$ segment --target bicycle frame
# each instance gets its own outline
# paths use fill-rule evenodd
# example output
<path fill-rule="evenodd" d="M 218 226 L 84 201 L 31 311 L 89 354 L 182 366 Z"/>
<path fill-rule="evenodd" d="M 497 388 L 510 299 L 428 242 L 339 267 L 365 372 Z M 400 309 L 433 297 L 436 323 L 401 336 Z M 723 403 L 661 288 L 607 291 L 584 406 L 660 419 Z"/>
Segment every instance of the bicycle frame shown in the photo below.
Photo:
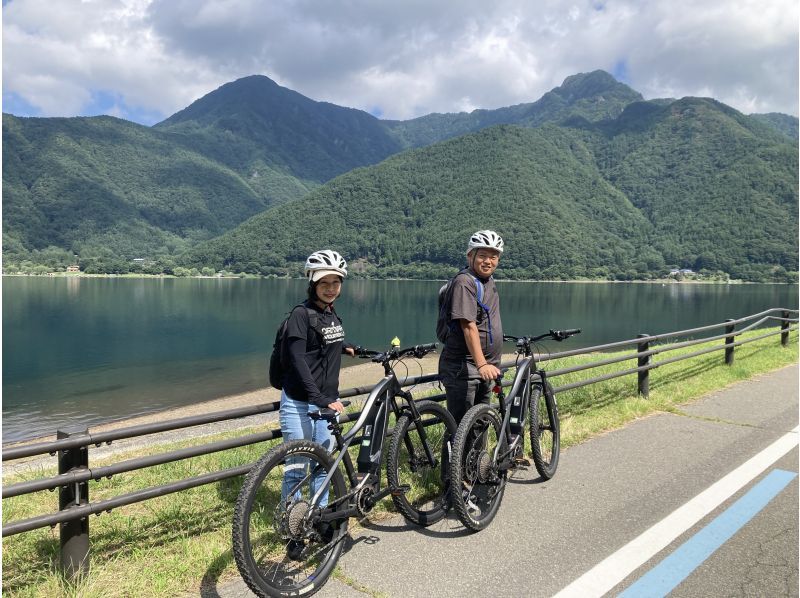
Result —
<path fill-rule="evenodd" d="M 380 480 L 379 474 L 388 427 L 390 409 L 399 418 L 404 408 L 409 409 L 415 417 L 419 417 L 412 395 L 402 390 L 396 375 L 389 365 L 385 362 L 384 367 L 387 373 L 381 381 L 371 391 L 358 418 L 352 428 L 345 435 L 335 434 L 338 455 L 320 487 L 313 497 L 310 506 L 316 508 L 323 494 L 329 488 L 330 480 L 343 462 L 350 484 L 350 492 L 328 505 L 327 510 L 348 499 L 368 483 L 376 474 Z M 367 474 L 359 481 L 348 449 L 363 429 L 357 461 L 359 473 Z M 320 517 L 323 522 L 350 516 L 359 510 L 354 508 L 343 512 L 332 511 Z M 394 489 L 390 488 L 373 496 L 375 501 L 380 500 Z M 435 458 L 430 451 L 430 447 L 424 443 L 426 457 L 433 463 Z M 401 407 L 396 400 L 397 396 L 405 400 L 407 407 Z"/>
<path fill-rule="evenodd" d="M 522 401 L 522 386 L 527 383 L 531 366 L 535 367 L 533 356 L 525 358 L 518 364 L 514 380 L 508 393 L 502 393 L 501 385 L 499 408 L 502 418 L 500 435 L 497 441 L 493 458 L 495 462 L 500 462 L 501 457 L 506 457 L 514 449 L 505 442 L 511 430 L 511 423 L 520 423 L 525 421 L 528 407 L 527 401 Z M 505 453 L 501 455 L 501 449 L 505 447 Z M 521 438 L 522 434 L 517 437 Z"/>
<path fill-rule="evenodd" d="M 389 403 L 394 401 L 395 392 L 401 390 L 395 374 L 391 373 L 383 378 L 371 391 L 358 418 L 353 426 L 346 434 L 336 437 L 336 449 L 339 453 L 321 486 L 312 499 L 311 507 L 315 508 L 319 503 L 322 494 L 328 490 L 331 479 L 343 461 L 351 486 L 353 490 L 357 490 L 367 482 L 369 476 L 365 476 L 358 486 L 356 474 L 348 449 L 360 431 L 364 430 L 360 453 L 367 449 L 370 462 L 377 456 L 377 462 L 380 463 L 386 431 L 388 426 L 388 411 Z M 339 501 L 350 496 L 350 492 L 344 497 L 340 497 Z M 396 408 L 396 403 L 391 406 Z"/>
<path fill-rule="evenodd" d="M 500 410 L 502 417 L 501 431 L 493 457 L 496 463 L 510 454 L 514 448 L 507 444 L 505 453 L 501 455 L 500 450 L 511 430 L 511 424 L 522 425 L 526 418 L 530 402 L 522 400 L 523 394 L 523 385 L 528 383 L 531 373 L 539 376 L 543 387 L 546 387 L 546 372 L 537 368 L 534 355 L 532 354 L 517 363 L 515 378 L 508 393 L 502 394 L 502 387 L 498 384 L 501 389 L 500 394 Z M 524 435 L 524 430 L 520 430 L 517 438 L 522 439 Z"/>

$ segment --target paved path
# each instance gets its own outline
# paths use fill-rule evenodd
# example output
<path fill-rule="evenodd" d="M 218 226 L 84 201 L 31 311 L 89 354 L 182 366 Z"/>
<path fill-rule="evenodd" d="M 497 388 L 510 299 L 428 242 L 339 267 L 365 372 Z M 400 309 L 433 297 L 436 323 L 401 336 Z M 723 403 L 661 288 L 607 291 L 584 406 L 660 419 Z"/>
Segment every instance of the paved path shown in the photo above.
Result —
<path fill-rule="evenodd" d="M 317 596 L 552 596 L 567 588 L 564 596 L 617 595 L 660 564 L 667 554 L 699 566 L 672 591 L 672 596 L 798 596 L 798 483 L 797 479 L 798 367 L 794 365 L 712 394 L 672 414 L 662 413 L 638 420 L 624 428 L 563 451 L 556 478 L 542 483 L 533 468 L 510 482 L 497 517 L 488 528 L 477 534 L 467 533 L 454 517 L 425 530 L 407 526 L 399 517 L 356 531 L 339 564 L 343 576 L 330 580 Z M 789 484 L 705 560 L 685 555 L 677 548 L 700 535 L 717 516 L 727 516 L 733 503 L 776 470 Z M 719 506 L 709 497 L 747 462 L 782 437 L 789 444 L 778 451 L 783 456 L 757 471 L 752 481 L 718 498 Z M 203 589 L 202 596 L 228 598 L 253 596 L 241 580 Z M 675 535 L 649 556 L 655 532 Z M 587 578 L 590 585 L 569 593 L 571 583 Z M 629 595 L 647 594 L 646 578 Z M 685 530 L 676 522 L 689 512 L 690 518 Z M 631 565 L 629 576 L 623 566 L 638 557 L 641 566 Z"/>

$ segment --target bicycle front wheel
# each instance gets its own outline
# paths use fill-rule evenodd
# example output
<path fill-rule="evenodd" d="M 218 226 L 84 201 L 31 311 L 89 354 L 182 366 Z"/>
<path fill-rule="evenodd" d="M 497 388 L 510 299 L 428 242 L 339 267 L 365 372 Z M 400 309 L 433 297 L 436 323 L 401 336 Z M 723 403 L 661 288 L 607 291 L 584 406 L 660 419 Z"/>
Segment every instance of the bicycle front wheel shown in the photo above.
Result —
<path fill-rule="evenodd" d="M 451 460 L 452 480 L 451 498 L 457 515 L 465 527 L 478 532 L 488 526 L 495 516 L 501 503 L 507 479 L 507 473 L 499 469 L 494 458 L 501 430 L 501 422 L 496 410 L 485 404 L 479 404 L 474 406 L 467 412 L 459 425 L 453 445 L 453 452 Z"/>
<path fill-rule="evenodd" d="M 258 461 L 247 475 L 235 505 L 233 527 L 233 551 L 239 571 L 250 589 L 259 596 L 276 597 L 313 594 L 323 586 L 332 572 L 342 551 L 342 540 L 347 528 L 348 519 L 324 523 L 318 522 L 311 501 L 334 464 L 322 445 L 306 440 L 295 440 L 278 445 Z M 347 491 L 341 472 L 336 470 L 327 489 L 323 492 L 320 506 L 331 505 Z"/>
<path fill-rule="evenodd" d="M 389 486 L 393 488 L 392 499 L 397 510 L 409 520 L 421 526 L 428 526 L 441 520 L 446 514 L 449 498 L 450 475 L 449 466 L 452 440 L 457 432 L 454 417 L 441 405 L 433 401 L 421 401 L 417 406 L 425 439 L 410 413 L 399 418 L 395 426 L 387 462 L 387 477 Z"/>
<path fill-rule="evenodd" d="M 555 475 L 558 464 L 560 452 L 560 425 L 555 396 L 551 386 L 548 382 L 546 389 L 539 383 L 532 383 L 531 399 L 530 434 L 534 464 L 540 476 L 546 479 L 550 479 Z"/>

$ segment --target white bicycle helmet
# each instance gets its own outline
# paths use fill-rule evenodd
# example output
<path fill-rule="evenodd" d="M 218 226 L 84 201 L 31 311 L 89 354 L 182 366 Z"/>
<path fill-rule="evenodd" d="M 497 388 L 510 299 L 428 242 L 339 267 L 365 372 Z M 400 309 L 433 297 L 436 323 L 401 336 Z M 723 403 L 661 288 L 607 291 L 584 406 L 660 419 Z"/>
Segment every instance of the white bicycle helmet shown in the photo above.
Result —
<path fill-rule="evenodd" d="M 322 250 L 312 253 L 306 260 L 304 271 L 305 276 L 309 278 L 311 282 L 315 282 L 327 275 L 334 274 L 341 277 L 347 277 L 347 264 L 343 257 L 337 252 L 332 250 Z"/>
<path fill-rule="evenodd" d="M 498 252 L 502 253 L 504 249 L 504 241 L 496 232 L 489 230 L 482 230 L 474 233 L 471 237 L 469 241 L 467 253 L 478 248 L 485 248 L 497 250 Z"/>

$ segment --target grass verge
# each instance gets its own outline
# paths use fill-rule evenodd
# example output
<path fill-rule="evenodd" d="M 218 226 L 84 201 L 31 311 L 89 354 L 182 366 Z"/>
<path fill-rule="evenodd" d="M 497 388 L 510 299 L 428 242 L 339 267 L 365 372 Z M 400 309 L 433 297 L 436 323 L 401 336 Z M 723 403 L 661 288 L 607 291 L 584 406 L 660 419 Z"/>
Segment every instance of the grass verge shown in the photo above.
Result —
<path fill-rule="evenodd" d="M 229 480 L 132 505 L 90 519 L 91 572 L 75 584 L 66 580 L 58 573 L 59 530 L 44 528 L 3 539 L 3 594 L 7 596 L 34 597 L 173 596 L 191 592 L 196 595 L 199 583 L 211 586 L 237 575 L 231 551 L 230 529 L 234 505 L 242 479 Z M 650 395 L 647 400 L 637 395 L 635 376 L 627 376 L 558 394 L 564 448 L 658 411 L 679 412 L 680 405 L 726 386 L 798 361 L 797 332 L 792 332 L 788 347 L 781 347 L 777 335 L 737 347 L 734 366 L 725 366 L 721 351 L 654 369 L 650 375 Z M 217 470 L 253 462 L 265 452 L 271 443 L 263 443 L 137 471 L 90 483 L 90 498 L 95 501 Z M 42 492 L 3 500 L 3 523 L 57 511 L 57 493 Z M 631 361 L 553 378 L 555 387 L 631 367 Z M 552 370 L 598 360 L 597 355 L 575 357 L 546 363 L 546 369 Z M 53 470 L 42 469 L 4 480 L 7 484 L 54 474 Z M 189 442 L 157 447 L 150 454 L 193 444 Z M 693 352 L 704 346 L 669 351 L 668 357 Z M 112 459 L 116 462 L 148 453 L 141 451 Z M 251 428 L 224 437 L 252 433 Z M 381 506 L 385 511 L 392 504 L 387 498 Z M 752 338 L 764 331 L 743 335 Z"/>

